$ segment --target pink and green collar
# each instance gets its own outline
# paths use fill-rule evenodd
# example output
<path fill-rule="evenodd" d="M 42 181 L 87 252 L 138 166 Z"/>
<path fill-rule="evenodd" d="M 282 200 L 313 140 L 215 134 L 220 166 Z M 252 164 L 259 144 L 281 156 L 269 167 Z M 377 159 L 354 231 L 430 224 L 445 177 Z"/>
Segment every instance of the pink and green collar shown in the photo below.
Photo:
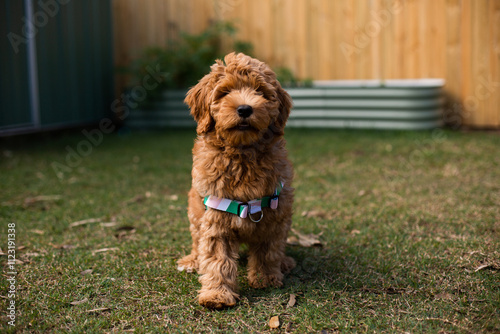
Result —
<path fill-rule="evenodd" d="M 247 202 L 243 202 L 214 196 L 210 195 L 204 198 L 204 203 L 207 209 L 210 208 L 238 215 L 241 218 L 248 218 L 254 222 L 259 222 L 263 217 L 263 212 L 262 208 L 268 207 L 274 210 L 278 207 L 278 200 L 279 196 L 285 184 L 281 181 L 276 188 L 272 196 L 267 196 L 259 199 L 255 199 Z M 252 215 L 261 211 L 261 216 L 257 219 L 253 219 Z"/>

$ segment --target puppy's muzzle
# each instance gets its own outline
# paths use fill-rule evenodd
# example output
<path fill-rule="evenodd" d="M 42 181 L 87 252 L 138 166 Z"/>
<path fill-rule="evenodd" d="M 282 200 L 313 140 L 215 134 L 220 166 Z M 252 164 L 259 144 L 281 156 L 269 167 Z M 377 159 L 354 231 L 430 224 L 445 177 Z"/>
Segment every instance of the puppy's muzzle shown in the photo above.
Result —
<path fill-rule="evenodd" d="M 247 105 L 239 105 L 236 110 L 238 114 L 241 118 L 247 118 L 253 113 L 253 109 L 251 106 Z"/>

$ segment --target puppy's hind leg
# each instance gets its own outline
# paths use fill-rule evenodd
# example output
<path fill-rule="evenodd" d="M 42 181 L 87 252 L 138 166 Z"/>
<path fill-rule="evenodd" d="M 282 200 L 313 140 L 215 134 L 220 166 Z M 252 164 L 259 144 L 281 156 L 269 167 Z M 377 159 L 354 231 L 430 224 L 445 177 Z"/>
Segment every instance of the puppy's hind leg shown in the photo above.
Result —
<path fill-rule="evenodd" d="M 282 228 L 279 232 L 275 239 L 271 238 L 250 244 L 249 245 L 248 278 L 250 286 L 254 288 L 279 287 L 283 285 L 284 274 L 289 273 L 296 265 L 294 259 L 285 255 L 286 239 L 288 228 Z M 291 220 L 285 226 L 290 227 Z"/>
<path fill-rule="evenodd" d="M 281 270 L 283 274 L 286 274 L 290 272 L 293 268 L 295 268 L 296 264 L 295 260 L 292 257 L 286 256 L 282 259 L 281 266 Z"/>
<path fill-rule="evenodd" d="M 284 272 L 289 271 L 294 264 L 293 259 L 286 257 L 284 252 L 285 246 L 285 242 L 280 239 L 276 240 L 266 241 L 260 243 L 250 244 L 248 267 L 248 278 L 250 286 L 254 288 L 265 288 L 271 286 L 276 287 L 280 287 L 283 285 L 282 281 L 284 276 Z"/>

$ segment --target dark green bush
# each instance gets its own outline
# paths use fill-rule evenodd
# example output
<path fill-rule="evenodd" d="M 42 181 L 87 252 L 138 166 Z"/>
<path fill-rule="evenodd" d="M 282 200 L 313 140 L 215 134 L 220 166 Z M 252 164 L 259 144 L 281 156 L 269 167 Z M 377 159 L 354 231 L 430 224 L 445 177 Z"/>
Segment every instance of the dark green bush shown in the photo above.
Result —
<path fill-rule="evenodd" d="M 219 22 L 212 25 L 200 34 L 191 34 L 183 33 L 177 41 L 168 41 L 167 47 L 150 47 L 144 50 L 142 56 L 135 60 L 128 66 L 120 70 L 130 77 L 130 86 L 140 85 L 144 77 L 150 74 L 149 68 L 159 69 L 157 78 L 161 83 L 153 90 L 148 92 L 148 100 L 155 99 L 164 89 L 185 89 L 197 83 L 210 69 L 215 60 L 232 51 L 241 52 L 248 54 L 252 54 L 252 44 L 234 39 L 237 30 L 231 22 Z"/>
<path fill-rule="evenodd" d="M 286 67 L 278 67 L 274 70 L 277 76 L 278 81 L 280 82 L 283 87 L 312 87 L 313 83 L 314 82 L 310 79 L 299 80 L 294 74 L 292 70 Z"/>
<path fill-rule="evenodd" d="M 118 69 L 129 77 L 129 87 L 141 86 L 145 77 L 152 74 L 153 68 L 156 81 L 160 83 L 153 89 L 148 91 L 147 98 L 141 104 L 145 104 L 160 97 L 161 92 L 167 89 L 186 89 L 194 85 L 206 74 L 210 71 L 210 67 L 216 59 L 221 59 L 230 51 L 242 52 L 251 56 L 253 47 L 251 43 L 235 39 L 237 28 L 230 22 L 216 22 L 199 34 L 192 34 L 182 33 L 178 40 L 169 40 L 166 47 L 150 47 L 145 49 L 140 57 L 131 62 L 129 66 Z M 278 79 L 284 87 L 305 87 L 313 85 L 310 80 L 301 81 L 297 80 L 292 71 L 285 67 L 277 67 L 276 72 Z"/>

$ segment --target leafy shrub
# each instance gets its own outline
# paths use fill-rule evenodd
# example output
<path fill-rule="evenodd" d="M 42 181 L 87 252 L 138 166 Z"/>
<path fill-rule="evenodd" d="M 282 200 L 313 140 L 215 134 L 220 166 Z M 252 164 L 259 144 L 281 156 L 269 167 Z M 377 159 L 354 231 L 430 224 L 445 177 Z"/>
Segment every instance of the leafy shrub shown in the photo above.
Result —
<path fill-rule="evenodd" d="M 312 87 L 313 83 L 311 79 L 308 79 L 300 80 L 295 77 L 292 70 L 286 67 L 279 67 L 275 69 L 275 72 L 277 76 L 278 81 L 280 82 L 283 87 Z"/>
<path fill-rule="evenodd" d="M 130 77 L 129 83 L 130 87 L 141 85 L 144 77 L 151 75 L 151 68 L 155 69 L 156 81 L 161 83 L 153 89 L 148 91 L 147 99 L 141 103 L 143 105 L 150 101 L 158 99 L 162 91 L 169 89 L 185 89 L 194 85 L 206 74 L 210 71 L 210 67 L 216 59 L 222 59 L 224 55 L 232 51 L 242 52 L 251 56 L 253 47 L 251 43 L 234 39 L 237 30 L 231 22 L 217 22 L 199 34 L 192 34 L 182 33 L 178 41 L 169 40 L 166 47 L 149 47 L 144 50 L 142 56 L 132 61 L 130 65 L 119 70 Z M 312 81 L 308 80 L 302 81 L 297 80 L 292 71 L 285 67 L 280 67 L 276 69 L 278 79 L 284 87 L 305 87 L 312 86 Z"/>
<path fill-rule="evenodd" d="M 140 85 L 144 77 L 149 74 L 148 68 L 159 69 L 158 80 L 162 82 L 154 89 L 148 92 L 148 100 L 155 99 L 164 89 L 184 89 L 196 84 L 208 72 L 215 59 L 222 58 L 230 51 L 242 52 L 248 54 L 252 53 L 252 47 L 250 43 L 232 39 L 237 31 L 233 24 L 229 22 L 219 22 L 212 25 L 199 34 L 192 34 L 182 33 L 180 39 L 176 41 L 168 41 L 167 47 L 150 47 L 144 50 L 142 56 L 135 60 L 127 67 L 120 70 L 130 76 L 130 86 Z M 224 41 L 231 41 L 225 44 Z"/>

